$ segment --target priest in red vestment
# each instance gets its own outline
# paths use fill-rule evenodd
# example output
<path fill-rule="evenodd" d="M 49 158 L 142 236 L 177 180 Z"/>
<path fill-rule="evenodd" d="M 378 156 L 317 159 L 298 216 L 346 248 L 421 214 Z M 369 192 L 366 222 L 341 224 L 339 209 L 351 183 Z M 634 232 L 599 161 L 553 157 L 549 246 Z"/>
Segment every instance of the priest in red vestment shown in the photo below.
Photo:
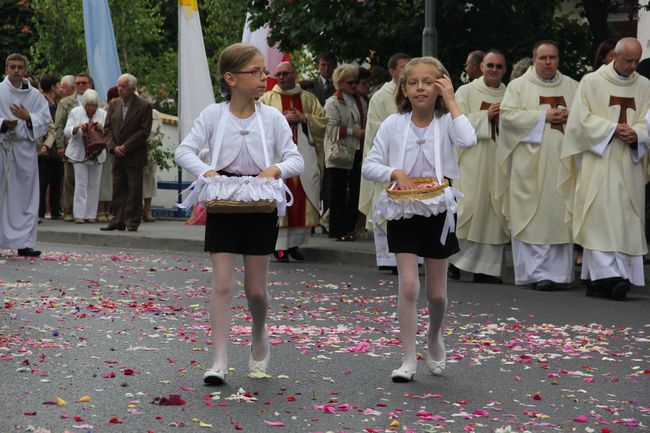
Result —
<path fill-rule="evenodd" d="M 296 260 L 304 260 L 304 256 L 298 247 L 307 243 L 311 234 L 311 229 L 319 224 L 320 193 L 323 167 L 322 147 L 327 115 L 317 98 L 312 93 L 303 91 L 296 82 L 296 69 L 290 62 L 281 62 L 276 69 L 277 84 L 260 98 L 260 102 L 275 107 L 283 113 L 293 132 L 293 139 L 305 161 L 305 168 L 299 176 L 284 180 L 293 195 L 294 203 L 287 210 L 286 214 L 280 221 L 280 229 L 276 246 L 276 258 L 280 261 L 288 261 L 290 256 Z"/>

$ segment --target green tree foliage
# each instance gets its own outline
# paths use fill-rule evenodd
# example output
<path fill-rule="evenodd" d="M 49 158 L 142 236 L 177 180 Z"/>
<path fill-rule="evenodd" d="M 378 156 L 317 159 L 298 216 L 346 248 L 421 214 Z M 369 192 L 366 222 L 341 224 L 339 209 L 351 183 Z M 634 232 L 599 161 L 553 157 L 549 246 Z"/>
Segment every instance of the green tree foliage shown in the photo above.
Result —
<path fill-rule="evenodd" d="M 53 74 L 59 76 L 87 71 L 86 53 L 83 29 L 83 13 L 81 0 L 30 0 L 30 7 L 34 15 L 34 36 L 29 55 L 34 75 L 38 77 L 44 74 Z"/>
<path fill-rule="evenodd" d="M 616 39 L 620 36 L 629 36 L 627 35 L 618 35 L 607 22 L 609 14 L 617 12 L 627 13 L 630 20 L 632 20 L 635 14 L 641 9 L 650 10 L 650 3 L 642 4 L 643 2 L 636 0 L 576 0 L 576 6 L 581 16 L 585 18 L 589 23 L 589 28 L 593 38 L 593 50 L 595 51 L 598 45 L 604 40 L 610 38 Z"/>
<path fill-rule="evenodd" d="M 267 21 L 272 28 L 271 43 L 280 42 L 282 49 L 289 51 L 306 46 L 313 52 L 332 51 L 343 60 L 364 60 L 371 52 L 375 52 L 380 64 L 384 64 L 392 52 L 403 51 L 415 56 L 421 54 L 421 38 L 424 21 L 424 0 L 366 0 L 362 1 L 318 0 L 253 0 L 251 10 L 256 26 Z M 557 15 L 561 0 L 540 1 L 536 0 L 470 0 L 462 2 L 451 0 L 437 0 L 436 5 L 436 24 L 438 35 L 438 55 L 456 80 L 460 75 L 468 52 L 477 49 L 498 48 L 505 52 L 510 62 L 529 55 L 535 42 L 542 39 L 556 39 L 560 46 L 562 59 L 562 70 L 577 77 L 592 56 L 592 38 L 587 24 L 579 21 L 580 15 Z"/>
<path fill-rule="evenodd" d="M 7 55 L 15 52 L 28 54 L 33 37 L 33 31 L 32 24 L 33 14 L 26 0 L 0 0 L 0 56 L 3 62 Z"/>
<path fill-rule="evenodd" d="M 221 96 L 216 72 L 218 67 L 218 56 L 224 48 L 231 44 L 241 42 L 246 16 L 247 2 L 234 0 L 204 0 L 201 5 L 203 13 L 201 17 L 206 51 L 209 66 L 212 78 L 212 82 L 216 100 L 221 100 Z"/>
<path fill-rule="evenodd" d="M 294 51 L 305 45 L 315 53 L 331 51 L 343 59 L 357 60 L 364 59 L 369 55 L 371 50 L 377 53 L 380 59 L 387 59 L 393 52 L 400 51 L 415 53 L 419 52 L 421 45 L 421 25 L 424 21 L 424 9 L 422 0 L 376 0 L 354 1 L 322 0 L 275 0 L 271 2 L 264 0 L 252 0 L 250 9 L 253 19 L 253 25 L 258 27 L 268 22 L 271 27 L 270 43 L 280 42 L 281 50 Z"/>

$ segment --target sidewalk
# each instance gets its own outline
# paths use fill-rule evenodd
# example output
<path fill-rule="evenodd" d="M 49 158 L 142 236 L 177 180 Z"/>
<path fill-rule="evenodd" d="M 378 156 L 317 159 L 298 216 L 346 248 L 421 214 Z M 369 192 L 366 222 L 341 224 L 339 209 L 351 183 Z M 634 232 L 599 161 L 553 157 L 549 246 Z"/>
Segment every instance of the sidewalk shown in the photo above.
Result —
<path fill-rule="evenodd" d="M 45 242 L 82 245 L 159 250 L 198 252 L 203 252 L 205 226 L 188 225 L 179 219 L 159 219 L 154 223 L 142 223 L 137 232 L 119 231 L 106 232 L 99 229 L 107 224 L 78 224 L 56 220 L 44 219 L 38 227 L 38 242 Z M 370 238 L 357 240 L 353 242 L 339 242 L 322 234 L 316 234 L 310 238 L 309 243 L 302 248 L 307 262 L 334 263 L 352 264 L 362 266 L 375 266 L 375 253 L 374 244 Z"/>
<path fill-rule="evenodd" d="M 38 242 L 44 242 L 68 244 L 156 250 L 183 251 L 198 253 L 203 252 L 204 236 L 204 226 L 188 225 L 182 219 L 159 219 L 154 223 L 142 223 L 137 232 L 119 231 L 106 232 L 99 229 L 107 224 L 77 224 L 54 220 L 44 219 L 38 227 Z M 306 258 L 305 263 L 349 264 L 359 266 L 376 267 L 374 244 L 371 237 L 359 239 L 353 242 L 339 242 L 322 234 L 316 234 L 311 237 L 309 243 L 301 248 Z M 511 283 L 514 281 L 514 273 L 511 250 L 507 247 L 503 277 L 504 281 Z M 646 281 L 650 280 L 650 265 L 644 264 Z M 576 267 L 576 279 L 573 284 L 579 284 L 579 269 Z M 466 273 L 463 279 L 468 278 Z"/>

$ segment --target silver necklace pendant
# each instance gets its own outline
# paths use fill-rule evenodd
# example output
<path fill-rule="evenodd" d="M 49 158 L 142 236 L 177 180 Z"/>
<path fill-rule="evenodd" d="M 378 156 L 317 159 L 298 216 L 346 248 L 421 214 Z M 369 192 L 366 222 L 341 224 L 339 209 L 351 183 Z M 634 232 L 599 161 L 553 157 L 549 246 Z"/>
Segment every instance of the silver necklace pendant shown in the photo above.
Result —
<path fill-rule="evenodd" d="M 427 141 L 424 139 L 419 139 L 415 142 L 419 145 L 421 145 L 425 143 Z"/>
<path fill-rule="evenodd" d="M 249 135 L 250 133 L 249 131 L 245 130 L 241 130 L 239 131 L 241 135 L 246 136 L 244 135 Z"/>

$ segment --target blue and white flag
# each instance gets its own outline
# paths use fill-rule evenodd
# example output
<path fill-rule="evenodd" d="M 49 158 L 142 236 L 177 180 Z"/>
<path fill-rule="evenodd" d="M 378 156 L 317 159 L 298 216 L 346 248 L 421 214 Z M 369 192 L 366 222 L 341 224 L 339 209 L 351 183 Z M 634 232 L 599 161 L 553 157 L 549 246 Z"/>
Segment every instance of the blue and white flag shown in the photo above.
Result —
<path fill-rule="evenodd" d="M 96 90 L 102 99 L 106 99 L 108 89 L 116 85 L 121 72 L 110 11 L 107 0 L 83 0 L 83 6 L 84 28 L 89 72 L 94 82 Z"/>

